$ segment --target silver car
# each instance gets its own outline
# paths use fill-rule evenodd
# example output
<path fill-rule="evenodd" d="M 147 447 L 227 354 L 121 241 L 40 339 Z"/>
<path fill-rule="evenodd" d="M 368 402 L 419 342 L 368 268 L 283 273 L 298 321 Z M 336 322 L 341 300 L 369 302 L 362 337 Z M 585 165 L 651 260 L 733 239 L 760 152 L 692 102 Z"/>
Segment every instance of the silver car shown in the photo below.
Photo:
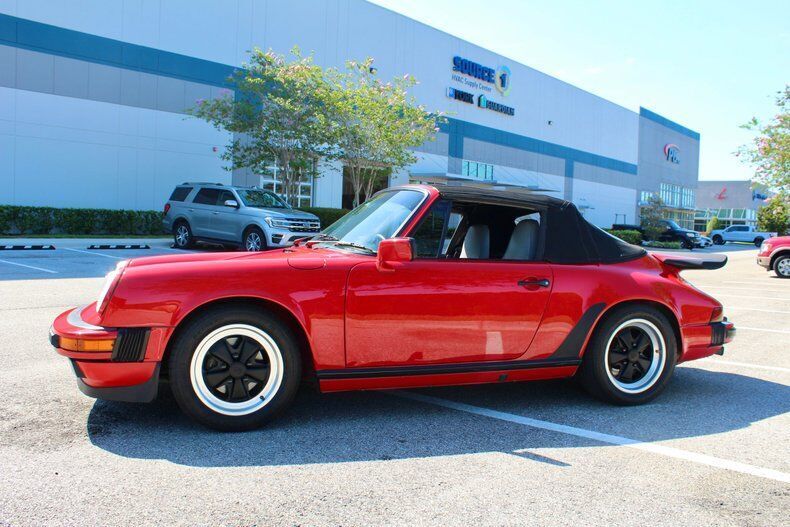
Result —
<path fill-rule="evenodd" d="M 188 248 L 198 241 L 239 246 L 250 252 L 291 245 L 296 239 L 314 236 L 321 230 L 319 218 L 312 214 L 294 209 L 274 193 L 254 187 L 237 187 L 207 183 L 185 183 L 176 187 L 164 208 L 163 224 L 166 230 L 173 233 L 175 246 L 179 248 Z"/>

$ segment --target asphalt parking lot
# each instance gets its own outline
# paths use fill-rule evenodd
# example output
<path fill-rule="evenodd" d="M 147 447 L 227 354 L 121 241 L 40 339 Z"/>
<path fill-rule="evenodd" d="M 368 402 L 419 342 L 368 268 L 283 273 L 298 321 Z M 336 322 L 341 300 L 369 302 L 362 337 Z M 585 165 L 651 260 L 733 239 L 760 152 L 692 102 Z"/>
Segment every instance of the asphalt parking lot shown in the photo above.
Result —
<path fill-rule="evenodd" d="M 86 250 L 86 240 L 54 240 L 57 251 L 0 251 L 0 384 L 5 388 L 0 403 L 0 525 L 145 525 L 150 524 L 251 525 L 786 525 L 790 501 L 790 285 L 754 264 L 755 248 L 725 246 L 730 262 L 722 270 L 685 272 L 684 277 L 721 300 L 739 332 L 722 356 L 680 366 L 668 390 L 649 406 L 615 408 L 587 397 L 570 381 L 508 384 L 384 393 L 375 392 L 322 395 L 303 388 L 290 412 L 267 428 L 242 434 L 221 434 L 201 428 L 182 416 L 169 396 L 147 406 L 97 401 L 80 395 L 66 360 L 54 353 L 47 341 L 47 329 L 57 313 L 95 297 L 105 274 L 118 260 L 140 255 L 177 254 L 168 240 L 133 240 L 153 246 L 148 250 Z"/>

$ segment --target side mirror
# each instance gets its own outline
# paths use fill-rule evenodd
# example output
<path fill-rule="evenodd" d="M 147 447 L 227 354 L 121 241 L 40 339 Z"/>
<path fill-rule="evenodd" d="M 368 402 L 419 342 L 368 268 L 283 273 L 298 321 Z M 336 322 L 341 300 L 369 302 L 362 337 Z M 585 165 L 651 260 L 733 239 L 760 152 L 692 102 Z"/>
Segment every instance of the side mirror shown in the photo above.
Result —
<path fill-rule="evenodd" d="M 230 199 L 232 200 L 227 200 L 224 202 L 224 206 L 238 209 L 239 207 L 239 203 L 235 200 Z"/>
<path fill-rule="evenodd" d="M 383 240 L 379 243 L 377 255 L 377 270 L 384 272 L 393 272 L 401 264 L 413 260 L 415 252 L 414 247 L 414 238 L 391 238 Z"/>

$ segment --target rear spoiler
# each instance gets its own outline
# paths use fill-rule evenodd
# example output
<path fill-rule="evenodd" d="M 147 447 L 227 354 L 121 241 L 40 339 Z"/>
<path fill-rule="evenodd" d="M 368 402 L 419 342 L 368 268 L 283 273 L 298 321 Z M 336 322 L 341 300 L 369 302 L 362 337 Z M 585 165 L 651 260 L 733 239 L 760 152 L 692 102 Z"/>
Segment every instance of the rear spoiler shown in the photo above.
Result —
<path fill-rule="evenodd" d="M 682 270 L 712 270 L 719 269 L 725 266 L 728 260 L 727 256 L 722 254 L 708 254 L 697 256 L 685 255 L 674 253 L 651 253 L 652 256 L 659 260 L 662 264 Z"/>

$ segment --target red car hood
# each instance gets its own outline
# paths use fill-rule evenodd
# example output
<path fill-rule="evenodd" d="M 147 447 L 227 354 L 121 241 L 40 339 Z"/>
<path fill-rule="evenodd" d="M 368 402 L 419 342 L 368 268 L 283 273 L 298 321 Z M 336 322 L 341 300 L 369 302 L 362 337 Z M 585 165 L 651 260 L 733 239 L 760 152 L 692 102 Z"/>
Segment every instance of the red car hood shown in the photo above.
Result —
<path fill-rule="evenodd" d="M 257 252 L 223 252 L 201 253 L 190 253 L 178 255 L 169 255 L 135 258 L 129 262 L 128 267 L 138 267 L 151 265 L 218 261 L 244 259 L 275 260 L 286 260 L 292 267 L 301 268 L 315 268 L 323 266 L 326 259 L 335 258 L 346 258 L 353 255 L 347 252 L 320 248 L 293 247 L 285 249 Z"/>
<path fill-rule="evenodd" d="M 790 245 L 790 236 L 781 236 L 777 237 L 773 237 L 764 241 L 769 243 L 773 246 L 782 245 Z"/>

